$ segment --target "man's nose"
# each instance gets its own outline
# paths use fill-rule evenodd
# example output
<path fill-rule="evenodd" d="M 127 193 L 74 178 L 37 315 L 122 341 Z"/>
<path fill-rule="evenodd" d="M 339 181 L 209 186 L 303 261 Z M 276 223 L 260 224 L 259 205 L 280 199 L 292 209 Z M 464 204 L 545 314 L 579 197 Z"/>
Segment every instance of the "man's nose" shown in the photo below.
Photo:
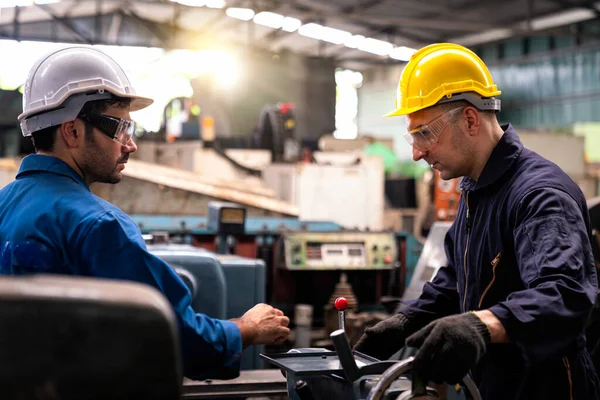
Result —
<path fill-rule="evenodd" d="M 125 152 L 128 153 L 132 153 L 136 151 L 137 151 L 137 146 L 133 139 L 130 139 L 125 146 L 122 146 L 125 148 Z"/>
<path fill-rule="evenodd" d="M 418 161 L 421 159 L 427 154 L 427 152 L 419 149 L 414 146 L 412 148 L 413 161 Z"/>

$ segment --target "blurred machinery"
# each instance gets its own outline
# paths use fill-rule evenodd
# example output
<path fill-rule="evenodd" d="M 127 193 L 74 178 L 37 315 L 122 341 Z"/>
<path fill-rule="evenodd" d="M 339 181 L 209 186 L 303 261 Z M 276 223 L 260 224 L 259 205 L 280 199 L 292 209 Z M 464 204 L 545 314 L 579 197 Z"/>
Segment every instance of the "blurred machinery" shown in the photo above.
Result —
<path fill-rule="evenodd" d="M 290 159 L 299 154 L 299 150 L 294 133 L 296 125 L 294 110 L 294 105 L 291 103 L 280 103 L 272 105 L 266 105 L 262 110 L 259 117 L 257 128 L 252 137 L 252 144 L 250 148 L 270 150 L 273 162 L 279 162 Z"/>
<path fill-rule="evenodd" d="M 380 158 L 357 153 L 339 153 L 313 152 L 314 163 L 273 163 L 264 167 L 262 176 L 265 186 L 274 191 L 277 198 L 298 207 L 300 220 L 319 221 L 333 221 L 349 229 L 356 229 L 378 231 L 383 230 L 385 201 L 383 164 Z"/>
<path fill-rule="evenodd" d="M 434 204 L 435 220 L 440 221 L 453 221 L 456 217 L 461 194 L 460 191 L 460 178 L 445 180 L 441 179 L 439 172 L 440 171 L 434 170 Z"/>
<path fill-rule="evenodd" d="M 176 268 L 196 296 L 194 302 L 200 311 L 212 316 L 230 318 L 237 317 L 258 302 L 266 302 L 281 309 L 289 316 L 293 316 L 297 305 L 306 305 L 311 311 L 310 322 L 313 340 L 324 339 L 331 330 L 335 319 L 332 309 L 333 298 L 342 295 L 351 299 L 348 315 L 350 332 L 358 334 L 364 321 L 370 318 L 359 314 L 385 311 L 380 306 L 381 298 L 402 296 L 406 285 L 405 275 L 414 269 L 420 250 L 420 243 L 411 235 L 403 233 L 345 231 L 337 224 L 329 222 L 316 222 L 304 223 L 295 218 L 270 218 L 248 217 L 240 206 L 228 203 L 213 203 L 208 217 L 151 216 L 135 215 L 131 216 L 145 234 L 160 238 L 159 231 L 167 236 L 169 244 L 149 244 L 150 250 Z M 256 364 L 256 353 L 251 364 L 246 367 L 253 368 Z M 189 275 L 196 280 L 195 285 Z"/>
<path fill-rule="evenodd" d="M 444 246 L 444 241 L 446 234 L 453 222 L 442 221 L 444 222 L 435 222 L 432 226 L 425 242 L 420 256 L 415 269 L 407 274 L 408 287 L 402 296 L 403 300 L 412 300 L 419 297 L 425 283 L 430 281 L 435 275 L 440 267 L 446 265 L 447 259 Z"/>

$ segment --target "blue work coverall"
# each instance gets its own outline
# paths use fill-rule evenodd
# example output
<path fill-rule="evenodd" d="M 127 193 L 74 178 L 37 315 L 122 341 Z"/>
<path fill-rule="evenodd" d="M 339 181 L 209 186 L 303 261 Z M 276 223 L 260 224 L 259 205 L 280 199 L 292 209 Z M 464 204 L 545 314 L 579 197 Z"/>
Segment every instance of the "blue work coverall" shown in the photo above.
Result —
<path fill-rule="evenodd" d="M 148 252 L 138 227 L 128 216 L 116 207 L 94 195 L 81 176 L 60 159 L 44 155 L 29 155 L 23 159 L 15 181 L 0 189 L 0 275 L 18 275 L 35 273 L 72 275 L 134 281 L 150 285 L 163 293 L 173 307 L 178 322 L 182 348 L 184 375 L 193 379 L 211 378 L 230 378 L 238 376 L 242 348 L 241 333 L 233 322 L 213 319 L 194 312 L 191 306 L 191 295 L 185 284 L 168 264 Z"/>
<path fill-rule="evenodd" d="M 425 287 L 420 298 L 403 306 L 399 311 L 421 326 L 437 318 L 468 311 L 488 309 L 503 323 L 511 343 L 489 345 L 486 353 L 472 373 L 484 400 L 535 400 L 562 399 L 590 400 L 599 399 L 599 382 L 585 343 L 584 326 L 596 298 L 597 280 L 590 241 L 591 233 L 586 202 L 581 190 L 559 167 L 524 147 L 512 126 L 503 126 L 505 133 L 493 151 L 477 182 L 465 177 L 461 183 L 462 194 L 457 217 L 445 238 L 445 248 L 448 262 Z"/>

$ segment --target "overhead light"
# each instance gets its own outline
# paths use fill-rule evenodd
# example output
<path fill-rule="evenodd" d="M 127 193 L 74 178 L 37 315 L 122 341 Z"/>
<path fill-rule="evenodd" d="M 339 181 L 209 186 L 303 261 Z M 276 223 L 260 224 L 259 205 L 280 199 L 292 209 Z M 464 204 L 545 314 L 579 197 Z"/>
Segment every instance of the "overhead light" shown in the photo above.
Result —
<path fill-rule="evenodd" d="M 301 20 L 291 17 L 285 17 L 283 21 L 281 29 L 287 32 L 293 32 L 297 30 L 302 24 Z"/>
<path fill-rule="evenodd" d="M 221 9 L 225 7 L 226 5 L 225 0 L 206 0 L 206 6 L 210 8 Z"/>
<path fill-rule="evenodd" d="M 365 37 L 361 35 L 354 35 L 350 37 L 344 42 L 345 46 L 349 48 L 354 48 L 354 49 L 358 48 L 361 42 L 365 40 Z"/>
<path fill-rule="evenodd" d="M 171 2 L 175 2 L 180 4 L 182 5 L 194 7 L 201 7 L 205 5 L 205 1 L 203 0 L 170 0 Z"/>
<path fill-rule="evenodd" d="M 285 17 L 279 14 L 271 12 L 260 12 L 254 16 L 253 21 L 257 24 L 277 29 L 281 28 L 283 24 Z"/>
<path fill-rule="evenodd" d="M 321 40 L 323 40 L 335 44 L 342 44 L 352 36 L 350 32 L 328 27 L 323 27 L 321 31 Z"/>
<path fill-rule="evenodd" d="M 247 21 L 251 20 L 254 17 L 255 13 L 252 9 L 242 8 L 227 8 L 226 13 L 229 17 L 235 18 L 240 20 Z"/>
<path fill-rule="evenodd" d="M 597 11 L 592 9 L 593 5 L 589 8 L 575 8 L 571 10 L 566 10 L 559 13 L 549 15 L 537 18 L 531 20 L 531 30 L 541 30 L 553 28 L 558 26 L 567 25 L 583 21 L 597 17 Z"/>
<path fill-rule="evenodd" d="M 390 58 L 391 58 L 402 61 L 409 61 L 411 57 L 416 51 L 416 49 L 411 48 L 404 46 L 399 46 L 401 47 L 394 48 L 389 54 Z"/>
<path fill-rule="evenodd" d="M 311 38 L 320 40 L 322 38 L 323 26 L 320 25 L 315 23 L 310 23 L 303 25 L 298 29 L 298 33 L 303 36 L 309 37 Z"/>
<path fill-rule="evenodd" d="M 359 50 L 363 51 L 382 56 L 387 55 L 392 51 L 394 47 L 391 43 L 379 40 L 372 38 L 367 38 L 361 41 L 358 47 Z"/>
<path fill-rule="evenodd" d="M 478 44 L 496 41 L 513 37 L 515 33 L 524 30 L 529 30 L 538 31 L 572 24 L 593 19 L 597 17 L 596 10 L 600 6 L 600 2 L 595 2 L 589 5 L 584 8 L 583 6 L 542 16 L 543 17 L 533 18 L 529 21 L 525 22 L 519 22 L 507 28 L 498 28 L 473 34 L 453 38 L 447 41 L 461 44 L 465 46 L 473 46 Z"/>
<path fill-rule="evenodd" d="M 466 35 L 459 38 L 455 38 L 453 42 L 461 44 L 465 46 L 471 46 L 476 44 L 496 41 L 509 38 L 511 37 L 513 33 L 511 28 L 497 28 L 475 34 Z"/>

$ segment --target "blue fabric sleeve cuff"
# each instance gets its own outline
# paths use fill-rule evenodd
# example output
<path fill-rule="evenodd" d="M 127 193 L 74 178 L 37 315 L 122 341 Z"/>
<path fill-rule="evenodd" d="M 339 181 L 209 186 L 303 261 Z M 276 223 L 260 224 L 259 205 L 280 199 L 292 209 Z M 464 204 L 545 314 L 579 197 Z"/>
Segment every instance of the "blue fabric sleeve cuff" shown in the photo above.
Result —
<path fill-rule="evenodd" d="M 237 325 L 233 322 L 225 320 L 221 320 L 220 322 L 223 328 L 226 339 L 227 348 L 226 353 L 225 368 L 239 368 L 241 360 L 242 346 L 242 339 L 240 330 Z"/>

